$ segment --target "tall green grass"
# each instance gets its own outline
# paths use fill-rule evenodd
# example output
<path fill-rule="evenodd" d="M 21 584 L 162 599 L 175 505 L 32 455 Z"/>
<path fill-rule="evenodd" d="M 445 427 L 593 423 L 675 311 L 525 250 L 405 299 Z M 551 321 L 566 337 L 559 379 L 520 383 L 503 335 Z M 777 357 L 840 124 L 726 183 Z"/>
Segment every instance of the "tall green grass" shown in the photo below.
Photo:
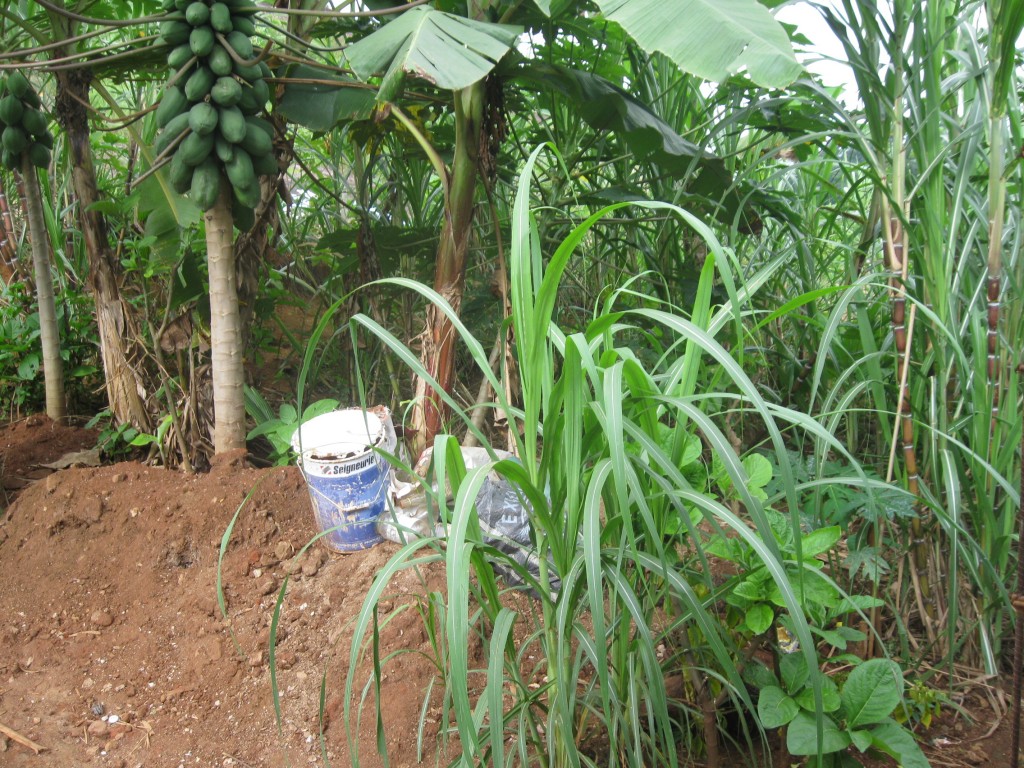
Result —
<path fill-rule="evenodd" d="M 686 310 L 628 291 L 613 292 L 584 327 L 562 329 L 556 307 L 566 267 L 579 247 L 604 233 L 595 226 L 612 213 L 628 214 L 627 203 L 605 207 L 575 227 L 550 256 L 544 255 L 531 205 L 531 178 L 544 157 L 538 148 L 521 172 L 513 214 L 510 259 L 512 317 L 522 402 L 508 403 L 483 347 L 432 289 L 407 280 L 385 281 L 417 293 L 449 315 L 472 361 L 498 394 L 494 406 L 509 415 L 518 460 L 497 460 L 466 472 L 453 435 L 440 436 L 434 447 L 434 488 L 452 487 L 452 495 L 427 489 L 450 528 L 446 540 L 422 539 L 405 545 L 377 577 L 357 619 L 344 691 L 354 766 L 367 746 L 355 743 L 360 661 L 375 650 L 379 630 L 376 607 L 394 573 L 444 558 L 448 588 L 437 650 L 445 713 L 461 754 L 457 764 L 670 765 L 718 761 L 723 739 L 758 740 L 752 719 L 731 736 L 723 734 L 726 710 L 755 711 L 744 677 L 752 649 L 765 638 L 743 630 L 719 601 L 737 581 L 722 572 L 716 577 L 706 548 L 725 537 L 742 540 L 781 595 L 775 620 L 787 623 L 812 669 L 819 665 L 801 597 L 807 580 L 821 577 L 805 565 L 800 540 L 813 521 L 800 511 L 823 479 L 797 480 L 789 450 L 804 434 L 851 469 L 831 482 L 870 491 L 881 483 L 868 479 L 827 427 L 815 419 L 766 400 L 741 365 L 750 300 L 782 264 L 778 259 L 740 283 L 735 257 L 700 220 L 675 205 L 638 203 L 640 212 L 654 211 L 677 219 L 705 243 L 708 250 L 694 305 Z M 540 572 L 533 575 L 483 541 L 475 507 L 477 492 L 492 471 L 514 486 L 529 509 Z M 753 465 L 734 443 L 736 423 L 765 435 L 761 450 L 777 474 L 770 500 L 747 473 Z M 370 332 L 417 375 L 425 375 L 415 354 L 370 317 L 357 314 L 351 321 L 354 336 Z M 516 571 L 535 597 L 526 609 L 493 574 L 495 562 Z M 794 552 L 783 553 L 768 505 L 788 512 Z M 476 429 L 452 397 L 443 395 L 455 415 L 451 432 Z M 466 650 L 472 635 L 482 638 L 485 666 L 473 668 Z M 668 700 L 664 679 L 681 674 L 685 680 L 683 700 Z M 713 282 L 722 283 L 728 298 L 720 307 L 711 303 Z M 821 707 L 821 681 L 814 678 L 814 698 Z"/>

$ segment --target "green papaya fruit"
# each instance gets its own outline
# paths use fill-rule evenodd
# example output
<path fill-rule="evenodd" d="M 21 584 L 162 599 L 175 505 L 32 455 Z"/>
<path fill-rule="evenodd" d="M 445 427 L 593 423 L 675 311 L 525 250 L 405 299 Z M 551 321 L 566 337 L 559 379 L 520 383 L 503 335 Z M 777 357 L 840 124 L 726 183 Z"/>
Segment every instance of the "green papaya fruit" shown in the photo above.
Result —
<path fill-rule="evenodd" d="M 24 110 L 21 122 L 21 126 L 26 133 L 34 137 L 38 137 L 48 132 L 48 122 L 46 116 L 39 110 L 34 108 L 30 108 Z"/>
<path fill-rule="evenodd" d="M 248 118 L 246 134 L 240 144 L 249 154 L 255 157 L 267 154 L 273 152 L 273 144 L 271 135 L 266 132 L 259 126 L 254 124 L 255 118 Z"/>
<path fill-rule="evenodd" d="M 193 168 L 185 163 L 177 153 L 169 164 L 168 177 L 172 187 L 178 194 L 184 194 L 190 190 L 193 173 Z"/>
<path fill-rule="evenodd" d="M 252 156 L 254 171 L 258 176 L 272 176 L 278 174 L 280 170 L 276 156 L 272 153 Z"/>
<path fill-rule="evenodd" d="M 213 30 L 208 26 L 203 26 L 192 29 L 188 39 L 192 52 L 197 56 L 201 58 L 208 56 L 212 51 L 216 42 L 215 36 Z"/>
<path fill-rule="evenodd" d="M 51 157 L 51 152 L 49 148 L 38 142 L 31 145 L 28 150 L 28 158 L 31 164 L 36 167 L 41 169 L 45 169 L 49 168 Z"/>
<path fill-rule="evenodd" d="M 232 186 L 235 198 L 244 206 L 251 208 L 255 208 L 260 202 L 260 187 L 254 176 L 254 181 L 244 187 Z"/>
<path fill-rule="evenodd" d="M 154 148 L 158 155 L 162 153 L 184 132 L 189 130 L 188 122 L 190 114 L 186 111 L 171 119 L 161 132 L 158 134 L 154 143 Z"/>
<path fill-rule="evenodd" d="M 207 60 L 208 67 L 219 77 L 228 76 L 233 72 L 234 63 L 227 51 L 218 43 L 211 52 Z"/>
<path fill-rule="evenodd" d="M 250 84 L 261 77 L 259 66 L 251 66 L 239 64 L 235 61 L 233 72 L 238 76 Z"/>
<path fill-rule="evenodd" d="M 200 66 L 187 80 L 184 91 L 185 95 L 190 102 L 197 102 L 203 100 L 210 91 L 216 79 L 212 71 L 208 68 L 204 66 Z"/>
<path fill-rule="evenodd" d="M 226 35 L 233 31 L 234 28 L 230 10 L 223 2 L 215 2 L 210 9 L 210 23 L 214 30 Z"/>
<path fill-rule="evenodd" d="M 241 84 L 233 77 L 227 76 L 225 77 L 220 77 L 213 86 L 210 92 L 212 101 L 222 107 L 228 107 L 235 106 L 241 98 L 242 94 L 242 89 Z"/>
<path fill-rule="evenodd" d="M 218 157 L 223 163 L 227 163 L 231 161 L 235 152 L 235 145 L 225 140 L 218 135 L 215 139 L 215 151 Z"/>
<path fill-rule="evenodd" d="M 177 154 L 181 156 L 183 162 L 190 166 L 197 166 L 209 158 L 214 146 L 214 136 L 210 134 L 202 135 L 195 133 L 189 133 L 178 147 Z"/>
<path fill-rule="evenodd" d="M 3 131 L 1 140 L 4 148 L 15 154 L 20 154 L 28 148 L 30 143 L 29 138 L 19 126 L 9 125 Z"/>
<path fill-rule="evenodd" d="M 245 188 L 251 185 L 256 179 L 256 175 L 254 171 L 252 159 L 250 154 L 237 146 L 230 162 L 224 164 L 224 168 L 227 176 L 233 187 L 238 188 Z"/>
<path fill-rule="evenodd" d="M 241 59 L 250 60 L 253 56 L 253 48 L 252 43 L 249 37 L 241 32 L 234 31 L 227 35 L 227 42 Z"/>
<path fill-rule="evenodd" d="M 193 27 L 201 27 L 206 25 L 210 19 L 211 11 L 209 6 L 199 0 L 195 0 L 186 8 L 185 15 L 185 20 Z"/>
<path fill-rule="evenodd" d="M 237 107 L 226 107 L 220 109 L 218 126 L 221 136 L 230 143 L 236 144 L 242 141 L 245 137 L 247 128 L 245 118 L 241 112 Z"/>
<path fill-rule="evenodd" d="M 177 71 L 183 67 L 193 58 L 193 54 L 187 41 L 173 49 L 167 58 L 168 66 L 173 70 Z"/>
<path fill-rule="evenodd" d="M 0 122 L 7 125 L 19 125 L 22 119 L 24 112 L 24 106 L 19 98 L 12 93 L 0 99 Z"/>
<path fill-rule="evenodd" d="M 191 107 L 189 114 L 189 126 L 195 134 L 204 135 L 211 133 L 216 128 L 218 121 L 218 114 L 217 109 L 205 102 L 200 102 Z"/>
<path fill-rule="evenodd" d="M 201 210 L 206 211 L 214 206 L 218 197 L 221 178 L 220 164 L 215 160 L 210 158 L 195 167 L 192 174 L 190 194 L 191 199 Z"/>
<path fill-rule="evenodd" d="M 252 229 L 255 223 L 254 213 L 253 209 L 242 204 L 236 200 L 232 207 L 233 221 L 235 228 L 242 232 L 246 232 Z"/>
<path fill-rule="evenodd" d="M 159 29 L 161 39 L 168 45 L 173 46 L 178 46 L 190 40 L 190 34 L 193 30 L 187 22 L 175 20 L 168 20 L 161 23 Z"/>
<path fill-rule="evenodd" d="M 188 100 L 184 93 L 175 85 L 166 89 L 165 93 L 157 109 L 155 118 L 157 126 L 161 128 L 165 127 L 173 118 L 185 111 L 188 105 Z"/>
<path fill-rule="evenodd" d="M 7 77 L 7 88 L 9 92 L 20 99 L 24 99 L 26 95 L 31 89 L 28 79 L 19 71 L 15 70 Z"/>
<path fill-rule="evenodd" d="M 255 34 L 255 25 L 249 16 L 239 15 L 235 15 L 232 19 L 233 30 L 241 33 L 247 36 L 251 36 Z"/>

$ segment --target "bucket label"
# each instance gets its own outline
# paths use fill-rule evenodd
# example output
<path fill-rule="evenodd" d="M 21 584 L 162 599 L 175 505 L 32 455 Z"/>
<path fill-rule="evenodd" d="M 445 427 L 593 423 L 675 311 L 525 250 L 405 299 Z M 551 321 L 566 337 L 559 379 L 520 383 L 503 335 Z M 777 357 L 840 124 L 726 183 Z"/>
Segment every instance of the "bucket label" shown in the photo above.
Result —
<path fill-rule="evenodd" d="M 349 474 L 374 466 L 378 463 L 376 456 L 373 452 L 367 452 L 365 455 L 353 460 L 347 460 L 343 462 L 333 462 L 324 466 L 318 467 L 320 476 L 335 476 Z M 310 457 L 316 461 L 325 461 L 324 459 L 317 457 Z"/>

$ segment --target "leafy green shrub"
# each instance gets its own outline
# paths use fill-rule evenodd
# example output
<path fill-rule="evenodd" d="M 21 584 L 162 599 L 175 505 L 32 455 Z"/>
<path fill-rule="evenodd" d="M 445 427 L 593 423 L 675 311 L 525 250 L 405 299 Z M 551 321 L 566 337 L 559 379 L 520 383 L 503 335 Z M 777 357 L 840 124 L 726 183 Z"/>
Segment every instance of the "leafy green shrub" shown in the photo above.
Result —
<path fill-rule="evenodd" d="M 872 484 L 828 429 L 806 415 L 772 407 L 718 338 L 737 328 L 731 347 L 742 350 L 741 309 L 762 278 L 755 276 L 739 289 L 734 282 L 732 255 L 699 220 L 675 206 L 643 202 L 640 206 L 679 218 L 707 243 L 709 252 L 690 313 L 614 290 L 582 330 L 562 329 L 553 316 L 561 280 L 573 253 L 601 219 L 626 204 L 605 207 L 575 228 L 547 259 L 542 254 L 530 207 L 530 178 L 539 153 L 535 151 L 520 178 L 512 228 L 511 297 L 522 404 L 507 403 L 483 347 L 434 290 L 408 280 L 386 281 L 418 293 L 449 317 L 473 361 L 498 395 L 493 407 L 509 415 L 519 461 L 501 460 L 466 471 L 454 436 L 440 435 L 433 447 L 433 488 L 451 488 L 453 498 L 428 488 L 431 503 L 450 524 L 446 540 L 420 539 L 405 545 L 379 573 L 357 619 L 345 687 L 346 721 L 352 727 L 359 661 L 381 629 L 376 606 L 394 575 L 440 559 L 447 567 L 447 592 L 428 596 L 444 700 L 451 707 L 464 764 L 505 764 L 510 758 L 529 765 L 541 753 L 553 764 L 677 765 L 681 734 L 689 752 L 717 752 L 722 702 L 751 713 L 756 709 L 740 671 L 752 632 L 770 626 L 778 612 L 797 641 L 807 670 L 819 667 L 809 616 L 833 620 L 837 612 L 853 610 L 813 556 L 835 545 L 838 527 L 803 533 L 799 514 L 784 516 L 772 508 L 798 510 L 809 488 L 794 479 L 782 428 L 802 431 L 850 461 L 850 481 L 866 488 Z M 492 471 L 518 489 L 530 518 L 539 572 L 532 573 L 484 542 L 475 506 L 478 493 Z M 752 588 L 748 603 L 741 605 L 743 628 L 721 620 L 719 601 L 726 595 L 708 565 L 711 553 L 731 554 L 736 540 L 735 558 L 746 571 L 737 581 Z M 717 421 L 738 408 L 765 431 L 768 455 L 739 456 Z M 367 329 L 418 376 L 430 378 L 415 354 L 369 317 L 357 314 L 351 321 L 354 336 Z M 513 571 L 539 599 L 531 608 L 515 607 L 494 576 L 495 562 Z M 668 700 L 664 678 L 677 669 L 686 675 L 693 698 L 681 703 Z M 824 717 L 827 681 L 809 675 L 812 707 Z M 484 437 L 449 395 L 441 394 L 456 418 L 484 443 Z M 471 637 L 483 644 L 483 665 L 474 667 L 467 652 Z M 726 306 L 712 308 L 712 286 L 717 279 L 725 286 Z M 767 495 L 773 465 L 779 469 L 778 498 Z M 675 637 L 686 638 L 678 653 L 661 654 Z M 583 738 L 592 729 L 602 734 L 596 744 Z M 374 680 L 379 684 L 382 662 L 374 661 Z M 849 634 L 832 628 L 839 643 Z"/>
<path fill-rule="evenodd" d="M 855 768 L 862 763 L 846 751 L 851 745 L 861 753 L 876 750 L 896 759 L 905 768 L 928 768 L 929 764 L 911 733 L 891 717 L 904 700 L 904 681 L 899 665 L 888 659 L 872 659 L 857 664 L 841 685 L 815 669 L 812 675 L 802 654 L 789 654 L 781 659 L 781 681 L 771 676 L 771 684 L 761 687 L 757 709 L 762 725 L 767 728 L 786 728 L 786 747 L 792 755 L 811 756 L 809 765 L 815 768 Z M 812 677 L 818 680 L 822 693 L 822 711 L 818 712 L 810 682 Z M 818 735 L 819 723 L 821 728 L 820 750 Z"/>
<path fill-rule="evenodd" d="M 15 282 L 0 289 L 0 401 L 5 411 L 19 413 L 41 411 L 45 402 L 40 336 L 39 317 L 35 307 L 35 298 L 24 283 Z M 69 286 L 61 295 L 56 317 L 60 326 L 61 355 L 67 374 L 66 385 L 70 404 L 83 410 L 91 410 L 98 405 L 97 392 L 101 383 L 97 336 L 92 316 L 92 299 L 84 293 Z"/>
<path fill-rule="evenodd" d="M 315 417 L 336 409 L 339 405 L 339 401 L 332 399 L 321 399 L 305 407 L 300 420 L 296 407 L 288 403 L 282 403 L 276 415 L 265 399 L 254 389 L 245 387 L 246 411 L 257 424 L 246 436 L 249 441 L 263 436 L 271 443 L 270 459 L 279 466 L 287 464 L 294 456 L 291 440 L 298 426 Z"/>

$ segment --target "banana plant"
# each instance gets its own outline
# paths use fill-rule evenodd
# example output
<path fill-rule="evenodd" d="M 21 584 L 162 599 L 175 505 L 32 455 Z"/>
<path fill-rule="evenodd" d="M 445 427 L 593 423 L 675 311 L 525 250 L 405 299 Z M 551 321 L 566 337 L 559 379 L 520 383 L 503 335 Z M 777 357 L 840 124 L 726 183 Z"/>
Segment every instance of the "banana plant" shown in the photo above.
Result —
<path fill-rule="evenodd" d="M 673 5 L 666 18 L 664 5 L 653 0 L 598 0 L 604 18 L 590 23 L 576 0 L 538 0 L 532 5 L 472 0 L 465 7 L 449 2 L 417 6 L 392 19 L 344 50 L 345 58 L 358 80 L 378 82 L 377 116 L 391 115 L 415 137 L 434 166 L 445 193 L 445 213 L 434 271 L 434 289 L 458 312 L 460 308 L 482 163 L 492 160 L 486 116 L 506 84 L 522 80 L 535 87 L 539 79 L 582 105 L 604 104 L 607 110 L 582 115 L 600 130 L 619 128 L 640 152 L 687 157 L 692 169 L 712 161 L 613 83 L 542 65 L 543 56 L 512 65 L 523 29 L 542 26 L 555 37 L 570 23 L 575 36 L 588 29 L 596 40 L 607 23 L 619 24 L 643 51 L 664 53 L 679 68 L 712 79 L 723 79 L 744 68 L 756 84 L 780 87 L 793 81 L 801 70 L 784 30 L 756 0 L 693 0 Z M 430 308 L 421 356 L 429 377 L 417 379 L 417 407 L 413 416 L 413 450 L 432 444 L 434 436 L 443 429 L 446 411 L 438 391 L 450 391 L 455 376 L 454 334 L 449 318 Z M 409 99 L 402 86 L 410 76 L 451 94 L 448 104 L 455 117 L 455 140 L 450 164 L 401 107 Z M 283 98 L 282 109 L 308 113 L 309 90 L 297 89 Z M 333 92 L 322 100 L 333 117 L 347 113 Z M 727 176 L 712 171 L 701 180 L 717 180 L 721 195 L 729 185 Z M 320 130 L 332 123 L 322 119 Z"/>

